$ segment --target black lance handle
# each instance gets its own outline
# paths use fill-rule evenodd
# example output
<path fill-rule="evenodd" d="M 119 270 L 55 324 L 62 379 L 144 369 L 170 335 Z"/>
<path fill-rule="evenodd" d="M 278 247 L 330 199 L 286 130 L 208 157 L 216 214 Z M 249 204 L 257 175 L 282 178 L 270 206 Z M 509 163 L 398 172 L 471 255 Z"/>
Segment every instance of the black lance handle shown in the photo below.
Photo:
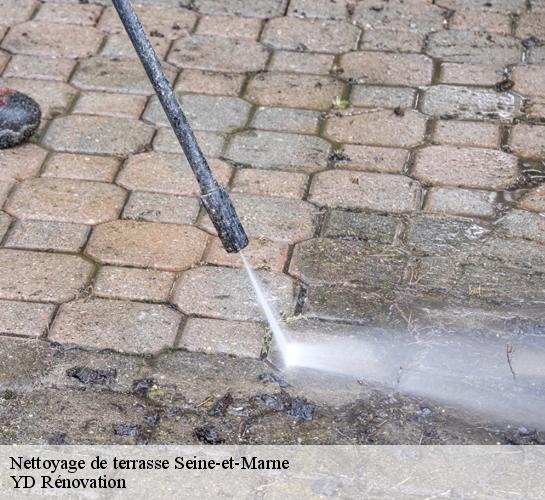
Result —
<path fill-rule="evenodd" d="M 178 100 L 175 95 L 169 82 L 165 75 L 155 52 L 135 12 L 130 0 L 112 0 L 115 7 L 129 37 L 144 67 L 150 81 L 165 112 L 197 180 L 201 190 L 201 200 L 208 213 L 227 252 L 238 252 L 248 245 L 248 238 L 236 213 L 228 194 L 217 182 L 212 173 Z"/>

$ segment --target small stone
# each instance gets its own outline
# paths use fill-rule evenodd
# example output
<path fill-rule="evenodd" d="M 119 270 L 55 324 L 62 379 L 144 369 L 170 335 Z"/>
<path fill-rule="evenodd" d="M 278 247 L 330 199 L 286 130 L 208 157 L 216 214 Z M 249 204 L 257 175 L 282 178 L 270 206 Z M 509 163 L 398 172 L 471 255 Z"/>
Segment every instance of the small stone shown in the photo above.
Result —
<path fill-rule="evenodd" d="M 247 321 L 259 321 L 263 319 L 263 314 L 255 296 L 254 290 L 244 270 L 219 267 L 200 267 L 182 273 L 176 285 L 172 301 L 187 315 L 197 315 L 211 318 Z M 293 280 L 284 274 L 264 271 L 255 271 L 263 286 L 265 295 L 278 314 L 288 316 L 292 314 L 295 303 L 295 288 Z"/>
<path fill-rule="evenodd" d="M 0 87 L 0 149 L 11 148 L 25 141 L 31 137 L 40 125 L 41 117 L 41 112 L 40 107 L 37 102 L 30 97 L 20 92 L 11 89 Z"/>
<path fill-rule="evenodd" d="M 86 249 L 87 254 L 102 263 L 155 269 L 169 271 L 178 271 L 189 268 L 200 260 L 206 244 L 207 234 L 194 227 L 171 224 L 119 220 L 98 225 L 94 229 Z"/>
<path fill-rule="evenodd" d="M 302 199 L 304 195 L 308 182 L 308 176 L 302 173 L 264 170 L 256 169 L 241 169 L 236 172 L 232 185 L 231 192 L 264 196 L 276 196 L 290 198 Z"/>
<path fill-rule="evenodd" d="M 85 244 L 90 229 L 87 225 L 63 222 L 54 222 L 30 220 L 17 220 L 13 226 L 4 245 L 13 248 L 25 248 L 38 250 L 79 253 Z"/>
<path fill-rule="evenodd" d="M 426 197 L 425 210 L 431 212 L 461 216 L 491 217 L 495 217 L 495 208 L 494 204 L 495 198 L 495 193 L 488 191 L 468 190 L 462 189 L 433 187 L 429 190 Z"/>
<path fill-rule="evenodd" d="M 191 351 L 212 354 L 223 353 L 240 357 L 259 359 L 266 334 L 266 329 L 262 324 L 253 322 L 233 321 L 199 318 L 190 318 L 183 330 L 179 347 Z"/>
<path fill-rule="evenodd" d="M 177 332 L 181 319 L 180 313 L 162 305 L 114 300 L 98 299 L 85 299 L 71 302 L 61 306 L 50 332 L 49 339 L 60 344 L 71 344 L 96 349 L 110 349 L 127 353 L 157 353 L 163 349 L 173 347 Z"/>
<path fill-rule="evenodd" d="M 175 273 L 158 271 L 150 269 L 141 269 L 107 266 L 102 266 L 99 271 L 96 278 L 93 293 L 99 297 L 129 300 L 163 302 L 167 300 L 175 279 Z"/>
<path fill-rule="evenodd" d="M 55 305 L 51 304 L 46 304 L 0 300 L 0 333 L 33 337 L 38 337 L 44 334 L 55 311 Z"/>
<path fill-rule="evenodd" d="M 134 191 L 131 194 L 123 212 L 123 218 L 142 221 L 158 222 L 180 224 L 195 224 L 200 207 L 198 198 L 165 194 Z"/>
<path fill-rule="evenodd" d="M 343 146 L 341 156 L 338 160 L 333 159 L 335 167 L 341 169 L 368 171 L 373 171 L 391 173 L 401 173 L 405 166 L 408 155 L 408 151 L 403 149 L 356 145 L 347 144 Z"/>

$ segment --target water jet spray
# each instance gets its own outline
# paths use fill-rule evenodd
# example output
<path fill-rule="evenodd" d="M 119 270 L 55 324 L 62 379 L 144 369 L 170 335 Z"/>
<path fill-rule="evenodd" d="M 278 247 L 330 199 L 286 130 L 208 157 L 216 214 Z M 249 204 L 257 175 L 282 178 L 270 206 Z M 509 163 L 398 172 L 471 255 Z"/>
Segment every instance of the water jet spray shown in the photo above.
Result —
<path fill-rule="evenodd" d="M 133 7 L 130 0 L 112 0 L 120 18 L 160 102 L 198 182 L 201 192 L 201 200 L 212 222 L 223 245 L 227 252 L 238 252 L 248 245 L 248 238 L 245 232 L 228 195 L 215 179 L 177 98 L 169 82 L 164 73 L 158 58 L 149 40 Z"/>

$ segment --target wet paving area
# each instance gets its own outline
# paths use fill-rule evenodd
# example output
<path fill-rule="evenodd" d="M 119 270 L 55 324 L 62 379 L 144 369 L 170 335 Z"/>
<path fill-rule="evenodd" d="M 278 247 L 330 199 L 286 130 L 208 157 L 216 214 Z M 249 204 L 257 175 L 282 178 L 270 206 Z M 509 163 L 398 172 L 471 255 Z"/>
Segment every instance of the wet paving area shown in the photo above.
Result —
<path fill-rule="evenodd" d="M 545 11 L 541 0 L 310 0 L 142 0 L 134 3 L 218 181 L 227 189 L 251 241 L 244 252 L 283 328 L 297 344 L 295 368 L 284 368 L 239 256 L 226 253 L 200 204 L 198 186 L 109 1 L 0 0 L 0 85 L 28 94 L 42 106 L 42 124 L 29 142 L 0 152 L 0 443 L 102 444 L 106 443 L 399 444 L 545 444 Z"/>

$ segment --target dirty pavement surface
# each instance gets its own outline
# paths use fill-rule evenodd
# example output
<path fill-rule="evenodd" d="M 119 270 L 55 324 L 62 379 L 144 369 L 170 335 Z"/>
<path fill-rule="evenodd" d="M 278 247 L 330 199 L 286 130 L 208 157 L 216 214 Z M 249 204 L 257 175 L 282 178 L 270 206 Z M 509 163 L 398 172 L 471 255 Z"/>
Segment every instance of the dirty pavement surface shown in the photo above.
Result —
<path fill-rule="evenodd" d="M 330 333 L 348 327 L 379 327 L 399 331 L 534 336 L 545 336 L 545 166 L 545 2 L 537 0 L 141 0 L 138 11 L 219 181 L 228 189 L 252 243 L 244 253 L 261 278 L 274 305 L 287 324 L 308 322 Z M 8 443 L 484 443 L 545 443 L 544 433 L 518 422 L 492 421 L 431 401 L 424 401 L 354 380 L 344 381 L 341 389 L 325 376 L 289 380 L 267 359 L 270 337 L 237 255 L 226 255 L 199 204 L 197 185 L 109 1 L 0 0 L 0 84 L 29 94 L 41 104 L 44 120 L 30 144 L 0 151 L 0 443 Z"/>

